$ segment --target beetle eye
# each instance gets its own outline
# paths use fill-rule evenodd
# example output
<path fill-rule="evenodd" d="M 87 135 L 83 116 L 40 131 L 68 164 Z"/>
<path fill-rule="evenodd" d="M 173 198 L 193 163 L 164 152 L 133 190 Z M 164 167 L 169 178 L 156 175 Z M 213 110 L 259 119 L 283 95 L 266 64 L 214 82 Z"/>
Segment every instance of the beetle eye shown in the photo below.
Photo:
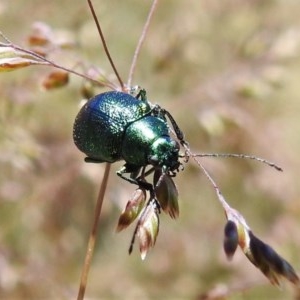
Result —
<path fill-rule="evenodd" d="M 177 150 L 178 153 L 180 149 L 180 146 L 178 142 L 174 140 L 171 141 L 171 142 L 173 146 L 173 148 Z"/>

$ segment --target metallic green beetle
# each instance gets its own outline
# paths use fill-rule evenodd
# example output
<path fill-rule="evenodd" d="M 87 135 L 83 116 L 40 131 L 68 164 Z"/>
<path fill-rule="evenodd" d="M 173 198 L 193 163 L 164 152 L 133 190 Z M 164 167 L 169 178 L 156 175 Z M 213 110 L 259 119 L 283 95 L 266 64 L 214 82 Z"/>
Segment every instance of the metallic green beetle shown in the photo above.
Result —
<path fill-rule="evenodd" d="M 181 165 L 179 158 L 180 143 L 170 137 L 169 128 L 166 117 L 170 120 L 172 126 L 179 141 L 182 145 L 186 144 L 184 137 L 182 132 L 169 112 L 157 105 L 153 105 L 147 101 L 145 90 L 140 90 L 139 94 L 135 97 L 129 94 L 122 92 L 113 91 L 102 93 L 89 100 L 80 110 L 77 116 L 74 124 L 73 135 L 74 141 L 79 150 L 83 152 L 87 155 L 85 161 L 98 163 L 105 162 L 113 163 L 120 160 L 124 160 L 125 164 L 117 173 L 121 178 L 150 190 L 152 189 L 152 185 L 143 183 L 137 176 L 142 168 L 150 165 L 155 169 L 160 169 L 163 173 L 174 177 Z M 130 173 L 130 179 L 124 176 L 125 173 Z"/>

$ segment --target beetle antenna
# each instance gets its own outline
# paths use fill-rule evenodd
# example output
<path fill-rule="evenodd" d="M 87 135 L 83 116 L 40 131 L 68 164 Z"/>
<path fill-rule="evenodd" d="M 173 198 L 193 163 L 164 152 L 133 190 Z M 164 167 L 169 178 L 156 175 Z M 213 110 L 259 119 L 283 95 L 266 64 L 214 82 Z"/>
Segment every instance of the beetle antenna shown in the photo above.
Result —
<path fill-rule="evenodd" d="M 227 158 L 237 158 L 254 160 L 260 162 L 269 166 L 276 169 L 278 171 L 283 171 L 283 169 L 275 163 L 263 158 L 258 157 L 254 155 L 243 154 L 229 153 L 206 153 L 196 154 L 192 153 L 187 142 L 184 139 L 184 135 L 176 122 L 170 113 L 166 110 L 162 109 L 164 115 L 167 115 L 174 129 L 170 128 L 170 130 L 174 136 L 175 135 L 181 144 L 185 149 L 185 154 L 181 156 L 184 157 L 187 163 L 189 157 L 193 157 L 194 159 L 198 157 L 209 157 L 220 158 L 218 157 Z M 197 161 L 199 164 L 198 160 Z"/>
<path fill-rule="evenodd" d="M 107 57 L 116 76 L 118 80 L 122 90 L 124 90 L 124 84 L 117 70 L 109 51 L 107 46 L 105 38 L 100 25 L 98 18 L 96 14 L 91 0 L 87 0 L 89 7 L 96 25 L 98 32 L 100 36 L 103 47 Z"/>
<path fill-rule="evenodd" d="M 267 160 L 263 158 L 258 157 L 253 155 L 243 154 L 225 153 L 208 153 L 196 154 L 192 154 L 190 151 L 190 156 L 193 157 L 215 157 L 230 158 L 234 158 L 249 159 L 257 161 L 267 165 L 274 168 L 278 171 L 283 171 L 283 169 L 279 166 L 273 162 Z"/>

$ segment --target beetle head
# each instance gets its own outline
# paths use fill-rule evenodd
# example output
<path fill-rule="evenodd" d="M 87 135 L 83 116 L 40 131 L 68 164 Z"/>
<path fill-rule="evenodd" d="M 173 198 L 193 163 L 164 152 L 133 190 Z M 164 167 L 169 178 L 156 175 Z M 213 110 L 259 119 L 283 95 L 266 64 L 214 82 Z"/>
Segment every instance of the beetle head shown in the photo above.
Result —
<path fill-rule="evenodd" d="M 169 173 L 173 175 L 179 168 L 181 164 L 178 159 L 179 159 L 179 154 L 180 146 L 178 142 L 174 140 L 167 136 L 162 136 L 155 140 L 151 147 L 149 158 L 149 163 L 155 167 L 157 166 L 162 168 L 163 173 Z"/>

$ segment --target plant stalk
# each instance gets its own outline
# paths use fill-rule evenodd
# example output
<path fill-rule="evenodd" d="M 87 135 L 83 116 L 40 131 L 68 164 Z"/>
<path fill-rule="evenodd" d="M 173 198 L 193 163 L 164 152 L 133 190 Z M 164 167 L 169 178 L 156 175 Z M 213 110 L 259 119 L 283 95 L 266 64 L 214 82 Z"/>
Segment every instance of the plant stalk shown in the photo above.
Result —
<path fill-rule="evenodd" d="M 111 164 L 106 162 L 104 174 L 101 184 L 98 196 L 94 215 L 94 219 L 89 238 L 88 245 L 87 249 L 81 277 L 79 290 L 77 300 L 83 300 L 84 298 L 88 277 L 90 267 L 93 256 L 97 234 L 98 229 L 98 225 L 100 217 L 103 201 L 107 185 L 110 169 Z"/>

